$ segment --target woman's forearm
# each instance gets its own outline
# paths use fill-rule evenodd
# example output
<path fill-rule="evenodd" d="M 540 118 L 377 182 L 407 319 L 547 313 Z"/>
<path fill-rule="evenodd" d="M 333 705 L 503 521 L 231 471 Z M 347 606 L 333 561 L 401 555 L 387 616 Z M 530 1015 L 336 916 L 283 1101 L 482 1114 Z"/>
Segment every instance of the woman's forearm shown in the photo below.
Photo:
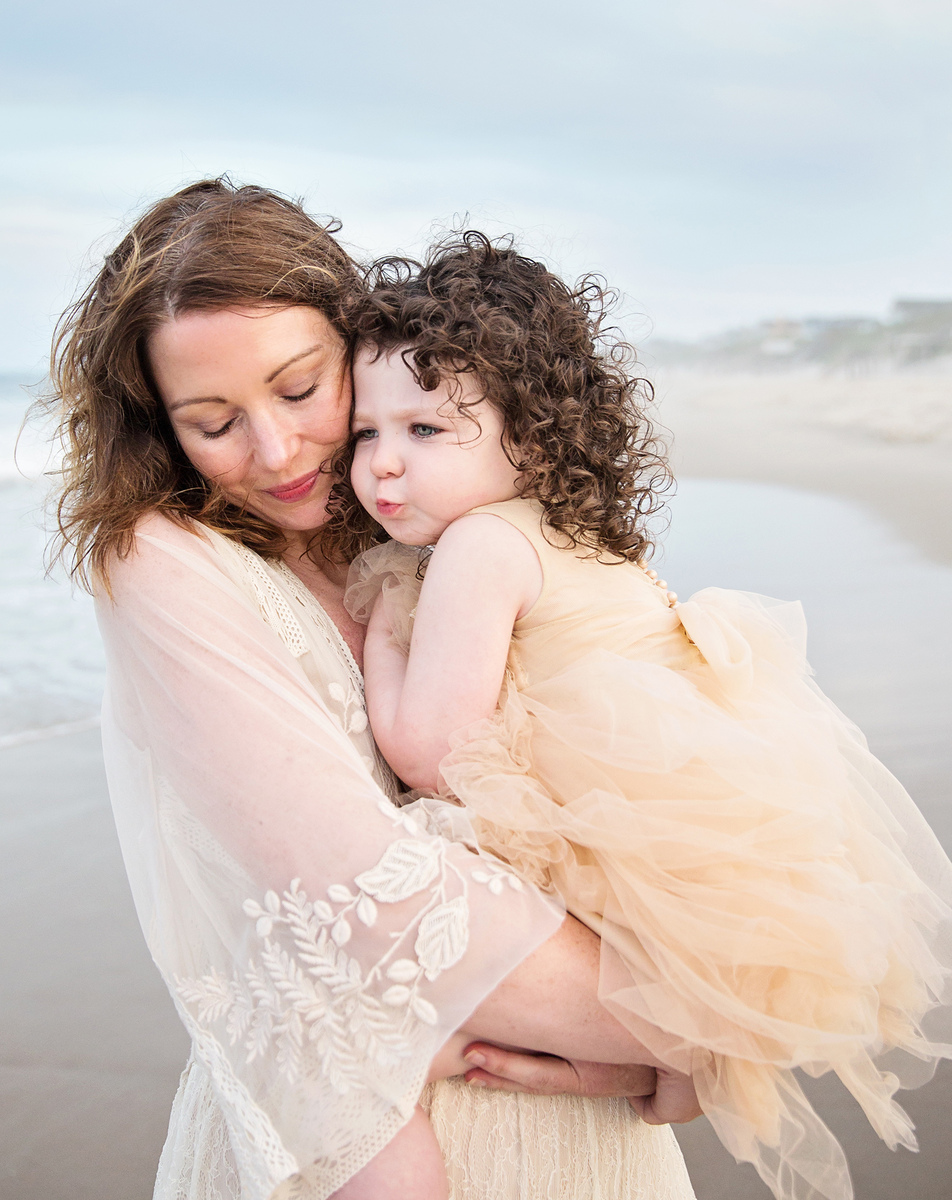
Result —
<path fill-rule="evenodd" d="M 471 1041 L 479 1039 L 567 1058 L 609 1063 L 639 1063 L 655 1067 L 663 1065 L 598 1001 L 598 989 L 600 944 L 597 935 L 569 915 L 558 931 L 507 976 L 466 1021 L 465 1031 Z"/>

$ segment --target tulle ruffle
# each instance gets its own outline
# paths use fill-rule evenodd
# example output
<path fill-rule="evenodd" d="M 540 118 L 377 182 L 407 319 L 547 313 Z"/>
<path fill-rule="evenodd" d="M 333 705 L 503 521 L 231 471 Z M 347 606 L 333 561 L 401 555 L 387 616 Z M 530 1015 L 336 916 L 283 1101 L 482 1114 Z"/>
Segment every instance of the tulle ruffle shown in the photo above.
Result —
<path fill-rule="evenodd" d="M 910 1120 L 892 1098 L 899 1087 L 922 1084 L 952 1047 L 924 1035 L 923 1017 L 948 995 L 952 953 L 952 866 L 905 790 L 870 753 L 860 732 L 814 685 L 805 658 L 805 634 L 800 606 L 709 588 L 676 608 L 686 637 L 698 648 L 694 667 L 676 670 L 598 649 L 541 682 L 507 681 L 495 716 L 457 734 L 441 769 L 447 795 L 464 802 L 481 845 L 513 865 L 524 878 L 560 891 L 569 909 L 602 935 L 601 999 L 660 1060 L 693 1075 L 703 1108 L 726 1146 L 741 1160 L 751 1161 L 779 1197 L 841 1200 L 851 1194 L 846 1158 L 803 1094 L 792 1068 L 814 1075 L 835 1071 L 888 1145 L 916 1146 Z M 365 596 L 383 588 L 392 620 L 408 631 L 420 583 L 406 557 L 383 546 L 359 569 Z"/>

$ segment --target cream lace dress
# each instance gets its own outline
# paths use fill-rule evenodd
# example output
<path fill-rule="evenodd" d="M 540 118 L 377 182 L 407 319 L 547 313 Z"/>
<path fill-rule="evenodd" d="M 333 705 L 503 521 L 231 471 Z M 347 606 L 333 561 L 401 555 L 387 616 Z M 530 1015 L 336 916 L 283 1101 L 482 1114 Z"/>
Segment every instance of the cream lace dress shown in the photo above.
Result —
<path fill-rule="evenodd" d="M 156 1183 L 155 1200 L 324 1200 L 381 1149 L 410 1116 L 435 1051 L 509 971 L 559 926 L 561 910 L 497 862 L 443 836 L 443 823 L 420 807 L 396 808 L 390 774 L 377 756 L 367 726 L 359 671 L 335 627 L 293 572 L 207 530 L 189 531 L 155 515 L 139 524 L 133 554 L 114 565 L 97 605 L 109 667 L 102 736 L 110 791 L 123 854 L 143 931 L 194 1045 L 176 1097 Z M 446 1155 L 455 1200 L 572 1198 L 576 1200 L 689 1200 L 693 1196 L 673 1134 L 641 1125 L 623 1102 L 533 1098 L 480 1092 L 451 1080 L 428 1090 L 428 1105 Z"/>

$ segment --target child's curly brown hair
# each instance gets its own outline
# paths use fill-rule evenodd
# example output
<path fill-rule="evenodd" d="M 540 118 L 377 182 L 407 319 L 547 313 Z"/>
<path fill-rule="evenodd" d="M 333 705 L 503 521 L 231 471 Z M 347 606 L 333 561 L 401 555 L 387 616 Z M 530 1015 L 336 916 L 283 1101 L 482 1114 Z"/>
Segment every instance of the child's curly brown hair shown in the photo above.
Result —
<path fill-rule="evenodd" d="M 616 297 L 597 276 L 586 276 L 572 288 L 540 263 L 516 252 L 511 238 L 493 240 L 472 229 L 439 241 L 422 264 L 394 256 L 377 261 L 368 271 L 368 291 L 350 316 L 357 341 L 385 355 L 399 348 L 421 387 L 431 391 L 451 377 L 472 372 L 479 381 L 481 393 L 503 415 L 505 452 L 522 475 L 523 495 L 540 501 L 548 524 L 573 541 L 622 560 L 643 561 L 654 548 L 646 520 L 663 507 L 663 495 L 673 481 L 655 428 L 646 411 L 654 396 L 650 383 L 631 372 L 636 352 L 605 322 Z M 379 524 L 360 507 L 348 480 L 352 446 L 339 455 L 322 550 L 346 561 L 385 536 Z"/>

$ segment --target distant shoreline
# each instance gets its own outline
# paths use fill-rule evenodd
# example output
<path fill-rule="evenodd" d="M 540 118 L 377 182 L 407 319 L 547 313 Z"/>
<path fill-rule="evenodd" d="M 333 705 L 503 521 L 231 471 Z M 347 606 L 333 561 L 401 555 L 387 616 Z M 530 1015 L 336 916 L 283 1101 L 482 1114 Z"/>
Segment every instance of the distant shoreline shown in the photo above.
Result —
<path fill-rule="evenodd" d="M 804 488 L 843 498 L 866 506 L 937 562 L 952 566 L 952 376 L 908 372 L 847 377 L 813 373 L 733 374 L 659 368 L 654 374 L 660 421 L 671 433 L 672 461 L 676 476 L 746 480 Z"/>

